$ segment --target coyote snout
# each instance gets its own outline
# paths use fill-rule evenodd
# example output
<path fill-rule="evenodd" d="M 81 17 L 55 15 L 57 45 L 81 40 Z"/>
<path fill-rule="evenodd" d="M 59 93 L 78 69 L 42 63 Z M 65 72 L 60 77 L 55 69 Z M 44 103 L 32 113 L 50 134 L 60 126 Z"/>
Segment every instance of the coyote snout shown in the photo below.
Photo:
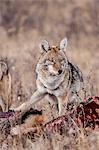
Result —
<path fill-rule="evenodd" d="M 49 65 L 48 68 L 49 72 L 53 75 L 60 75 L 62 72 L 61 66 L 58 64 L 52 64 L 54 65 Z"/>

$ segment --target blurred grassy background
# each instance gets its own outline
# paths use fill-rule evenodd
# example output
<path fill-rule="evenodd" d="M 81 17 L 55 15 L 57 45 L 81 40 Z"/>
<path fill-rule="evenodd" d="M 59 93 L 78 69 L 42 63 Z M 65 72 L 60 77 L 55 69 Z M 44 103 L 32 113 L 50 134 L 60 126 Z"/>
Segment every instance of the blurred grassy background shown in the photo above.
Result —
<path fill-rule="evenodd" d="M 78 0 L 28 0 L 1 0 L 0 3 L 0 23 L 1 27 L 3 27 L 9 36 L 13 34 L 17 34 L 21 31 L 27 32 L 26 31 L 30 30 L 38 32 L 38 34 L 48 36 L 51 38 L 54 38 L 66 36 L 69 38 L 73 38 L 78 39 L 82 36 L 88 36 L 95 37 L 99 35 L 99 1 L 97 0 L 83 0 L 83 2 Z"/>

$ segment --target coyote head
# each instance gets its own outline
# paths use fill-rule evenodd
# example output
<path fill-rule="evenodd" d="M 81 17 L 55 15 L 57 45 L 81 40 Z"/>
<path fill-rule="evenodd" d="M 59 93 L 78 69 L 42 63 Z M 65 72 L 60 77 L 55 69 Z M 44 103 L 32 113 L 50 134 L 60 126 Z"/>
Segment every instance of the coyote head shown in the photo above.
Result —
<path fill-rule="evenodd" d="M 65 50 L 67 46 L 67 39 L 65 38 L 60 42 L 59 46 L 50 46 L 48 42 L 45 40 L 41 42 L 40 47 L 42 51 L 42 53 L 37 65 L 36 70 L 37 73 L 39 78 L 42 80 L 46 81 L 48 83 L 53 84 L 55 80 L 56 81 L 60 80 L 66 73 L 67 71 L 68 73 L 68 60 L 65 54 Z"/>

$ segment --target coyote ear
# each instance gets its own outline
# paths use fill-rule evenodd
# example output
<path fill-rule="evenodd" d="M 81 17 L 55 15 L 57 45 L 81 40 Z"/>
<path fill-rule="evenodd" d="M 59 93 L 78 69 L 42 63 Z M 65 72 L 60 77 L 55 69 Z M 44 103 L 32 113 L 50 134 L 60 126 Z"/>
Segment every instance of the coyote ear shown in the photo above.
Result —
<path fill-rule="evenodd" d="M 67 38 L 65 37 L 62 41 L 61 39 L 60 46 L 60 50 L 65 50 L 67 46 Z"/>
<path fill-rule="evenodd" d="M 49 45 L 48 41 L 44 40 L 40 43 L 40 46 L 41 52 L 42 50 L 47 52 L 50 46 Z"/>

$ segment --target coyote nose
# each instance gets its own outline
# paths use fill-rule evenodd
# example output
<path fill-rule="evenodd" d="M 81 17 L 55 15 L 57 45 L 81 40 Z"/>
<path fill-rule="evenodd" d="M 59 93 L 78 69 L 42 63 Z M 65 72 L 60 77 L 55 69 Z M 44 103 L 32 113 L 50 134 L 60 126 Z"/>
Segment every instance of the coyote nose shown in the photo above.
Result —
<path fill-rule="evenodd" d="M 58 73 L 61 74 L 62 72 L 62 70 L 58 70 Z"/>

